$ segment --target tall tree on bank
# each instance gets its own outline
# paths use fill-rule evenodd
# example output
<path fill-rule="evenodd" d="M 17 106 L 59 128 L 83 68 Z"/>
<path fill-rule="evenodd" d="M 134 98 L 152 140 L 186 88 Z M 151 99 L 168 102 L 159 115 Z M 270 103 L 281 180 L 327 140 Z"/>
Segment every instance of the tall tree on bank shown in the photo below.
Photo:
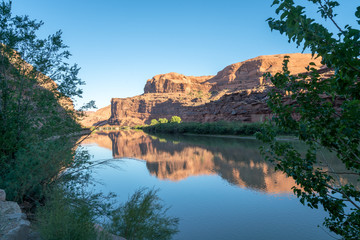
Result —
<path fill-rule="evenodd" d="M 77 76 L 79 69 L 76 65 L 68 65 L 67 60 L 71 56 L 61 38 L 61 30 L 43 39 L 37 38 L 37 32 L 43 24 L 41 21 L 32 20 L 27 16 L 12 16 L 11 9 L 12 1 L 1 1 L 0 6 L 0 150 L 0 188 L 6 189 L 9 198 L 18 201 L 33 201 L 41 198 L 45 188 L 53 182 L 61 169 L 71 164 L 73 152 L 72 148 L 73 142 L 66 136 L 80 129 L 76 121 L 76 112 L 73 107 L 72 98 L 81 95 L 81 90 L 77 87 L 83 83 Z"/>
<path fill-rule="evenodd" d="M 302 203 L 314 208 L 321 206 L 330 214 L 323 223 L 326 227 L 344 239 L 360 239 L 360 194 L 358 186 L 360 178 L 360 71 L 360 31 L 348 25 L 342 27 L 337 24 L 335 10 L 339 5 L 338 1 L 322 0 L 308 0 L 317 7 L 320 16 L 334 25 L 337 33 L 333 33 L 321 24 L 307 16 L 305 7 L 297 5 L 291 0 L 274 0 L 272 6 L 276 6 L 277 19 L 271 17 L 267 20 L 271 29 L 287 36 L 289 41 L 310 50 L 315 57 L 321 57 L 323 64 L 334 71 L 333 75 L 325 78 L 321 77 L 321 72 L 312 68 L 313 62 L 307 69 L 307 73 L 297 76 L 291 75 L 287 67 L 288 62 L 292 60 L 285 57 L 283 71 L 273 76 L 269 74 L 265 75 L 274 84 L 268 103 L 274 114 L 272 122 L 281 128 L 295 132 L 297 137 L 308 146 L 306 154 L 302 154 L 289 143 L 277 142 L 269 124 L 266 134 L 257 134 L 259 138 L 270 145 L 262 148 L 262 152 L 267 158 L 275 163 L 277 169 L 282 171 L 294 179 L 299 186 L 292 188 Z M 325 159 L 319 159 L 326 166 L 320 167 L 321 163 L 317 159 L 324 148 L 336 154 L 343 164 L 346 171 L 338 172 L 328 165 Z M 356 179 L 354 184 L 344 181 L 344 176 L 352 176 Z M 354 12 L 360 25 L 360 6 Z"/>

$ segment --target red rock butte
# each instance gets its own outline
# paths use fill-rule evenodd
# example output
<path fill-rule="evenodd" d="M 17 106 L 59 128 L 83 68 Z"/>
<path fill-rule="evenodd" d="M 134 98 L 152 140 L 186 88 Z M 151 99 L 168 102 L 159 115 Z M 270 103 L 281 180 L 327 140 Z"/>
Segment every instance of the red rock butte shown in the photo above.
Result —
<path fill-rule="evenodd" d="M 270 116 L 270 112 L 266 104 L 267 92 L 271 85 L 263 76 L 267 72 L 273 75 L 282 71 L 284 56 L 290 56 L 288 67 L 292 74 L 305 73 L 310 62 L 314 62 L 317 69 L 327 68 L 321 64 L 321 58 L 313 58 L 311 54 L 294 53 L 296 54 L 284 54 L 261 56 L 241 62 L 229 65 L 214 76 L 187 76 L 174 72 L 157 75 L 147 81 L 144 88 L 144 94 L 127 98 L 112 98 L 111 105 L 88 114 L 81 123 L 86 126 L 107 124 L 125 126 L 141 125 L 150 123 L 151 119 L 168 118 L 175 115 L 180 117 L 184 121 L 209 122 L 222 120 L 252 122 L 260 121 Z"/>

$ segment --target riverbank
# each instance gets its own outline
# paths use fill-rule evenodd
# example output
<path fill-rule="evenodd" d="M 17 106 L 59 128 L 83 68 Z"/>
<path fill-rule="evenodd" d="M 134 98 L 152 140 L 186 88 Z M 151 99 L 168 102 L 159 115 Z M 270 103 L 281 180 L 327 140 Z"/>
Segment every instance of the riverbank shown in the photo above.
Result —
<path fill-rule="evenodd" d="M 258 132 L 264 132 L 264 127 L 263 123 L 259 122 L 254 123 L 234 122 L 210 122 L 206 123 L 192 122 L 170 123 L 160 123 L 152 125 L 134 127 L 137 129 L 141 129 L 145 132 L 150 133 L 156 133 L 179 134 L 192 134 L 212 136 L 224 136 L 241 137 L 245 137 L 254 136 Z M 291 136 L 292 134 L 288 132 L 278 129 L 274 126 L 275 130 L 278 135 L 282 135 Z"/>
<path fill-rule="evenodd" d="M 242 139 L 256 140 L 257 138 L 254 136 L 245 136 L 227 135 L 222 135 L 204 134 L 198 134 L 186 133 L 181 135 L 190 136 L 198 136 L 207 137 L 224 138 Z M 290 135 L 282 135 L 277 137 L 277 140 L 284 141 L 291 141 L 298 140 L 298 138 L 294 136 Z"/>

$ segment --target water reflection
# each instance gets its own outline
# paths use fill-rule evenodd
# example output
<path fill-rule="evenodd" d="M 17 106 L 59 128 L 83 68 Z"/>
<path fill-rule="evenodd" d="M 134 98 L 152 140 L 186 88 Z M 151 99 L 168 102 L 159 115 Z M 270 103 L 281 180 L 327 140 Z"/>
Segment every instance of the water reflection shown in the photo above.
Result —
<path fill-rule="evenodd" d="M 264 161 L 258 150 L 259 144 L 256 140 L 229 139 L 192 136 L 151 136 L 139 131 L 118 131 L 120 132 L 100 133 L 94 134 L 87 142 L 96 142 L 99 146 L 111 149 L 114 158 L 133 158 L 145 160 L 148 171 L 159 179 L 174 181 L 179 181 L 187 178 L 191 176 L 206 175 L 219 175 L 229 183 L 241 187 L 248 188 L 269 193 L 283 193 L 292 192 L 291 187 L 295 185 L 293 179 L 287 178 L 282 172 L 276 172 L 271 164 Z"/>
<path fill-rule="evenodd" d="M 112 150 L 113 158 L 133 158 L 145 160 L 148 171 L 159 179 L 174 181 L 179 181 L 187 178 L 191 176 L 208 175 L 218 175 L 231 184 L 241 187 L 248 188 L 269 193 L 289 193 L 293 191 L 291 189 L 295 184 L 294 180 L 285 176 L 282 172 L 275 172 L 274 167 L 271 163 L 265 162 L 259 152 L 260 143 L 252 139 L 218 138 L 211 137 L 162 135 L 152 136 L 140 131 L 120 131 L 116 132 L 101 132 L 94 134 L 83 143 L 95 143 L 100 146 Z M 318 167 L 322 168 L 324 171 L 347 172 L 342 163 L 338 161 L 335 155 L 327 152 L 321 152 Z M 335 181 L 345 184 L 351 182 L 359 189 L 359 184 L 355 176 L 350 174 L 333 175 Z M 300 149 L 304 149 L 304 146 L 297 142 L 293 142 Z"/>

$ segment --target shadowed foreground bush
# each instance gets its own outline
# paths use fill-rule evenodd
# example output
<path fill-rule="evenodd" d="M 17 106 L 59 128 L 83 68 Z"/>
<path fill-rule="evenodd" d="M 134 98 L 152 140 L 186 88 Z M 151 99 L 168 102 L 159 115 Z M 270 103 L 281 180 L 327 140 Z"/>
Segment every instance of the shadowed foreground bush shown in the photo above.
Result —
<path fill-rule="evenodd" d="M 111 213 L 111 223 L 108 227 L 109 232 L 125 237 L 128 240 L 166 240 L 171 239 L 174 234 L 178 232 L 178 225 L 179 219 L 174 217 L 169 217 L 166 215 L 168 209 L 164 207 L 159 198 L 156 190 L 152 190 L 140 189 L 134 193 L 130 199 L 123 205 Z"/>
<path fill-rule="evenodd" d="M 47 240 L 64 240 L 62 239 L 80 240 L 84 239 L 91 240 L 97 239 L 94 226 L 95 214 L 88 203 L 84 201 L 75 201 L 72 199 L 66 197 L 62 191 L 54 191 L 49 198 L 47 204 L 43 207 L 39 207 L 37 214 L 37 227 L 42 239 Z"/>
<path fill-rule="evenodd" d="M 113 202 L 115 195 L 104 196 L 100 193 L 96 194 L 87 192 L 82 190 L 73 192 L 68 189 L 57 188 L 49 194 L 48 200 L 46 205 L 38 209 L 36 218 L 37 220 L 36 226 L 42 240 L 61 240 L 65 239 L 72 240 L 101 240 L 112 239 L 109 233 L 124 237 L 128 240 L 170 240 L 174 234 L 178 232 L 178 218 L 167 216 L 167 211 L 157 194 L 157 190 L 140 189 L 133 194 L 126 203 L 114 209 L 110 203 Z M 99 226 L 105 226 L 105 231 L 100 230 Z M 103 222 L 107 219 L 107 223 Z"/>

